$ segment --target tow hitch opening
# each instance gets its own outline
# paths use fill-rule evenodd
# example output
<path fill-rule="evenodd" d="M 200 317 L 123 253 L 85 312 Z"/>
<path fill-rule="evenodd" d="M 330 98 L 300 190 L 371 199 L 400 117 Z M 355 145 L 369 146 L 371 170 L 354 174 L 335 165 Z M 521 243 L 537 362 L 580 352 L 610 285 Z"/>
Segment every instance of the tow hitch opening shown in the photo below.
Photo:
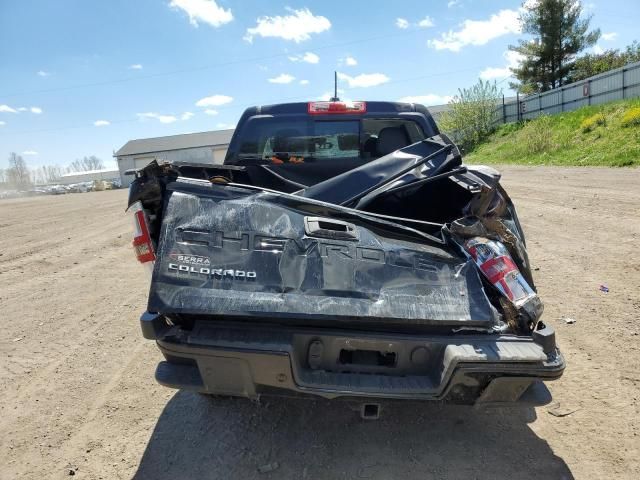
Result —
<path fill-rule="evenodd" d="M 362 404 L 360 413 L 362 419 L 369 420 L 375 420 L 379 419 L 380 415 L 380 404 L 374 403 L 366 403 Z"/>

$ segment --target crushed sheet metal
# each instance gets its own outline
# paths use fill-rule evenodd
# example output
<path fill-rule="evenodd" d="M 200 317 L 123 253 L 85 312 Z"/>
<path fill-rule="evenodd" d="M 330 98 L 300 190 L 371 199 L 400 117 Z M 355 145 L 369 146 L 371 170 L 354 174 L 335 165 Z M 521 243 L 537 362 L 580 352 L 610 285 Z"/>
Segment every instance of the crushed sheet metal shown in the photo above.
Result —
<path fill-rule="evenodd" d="M 378 195 L 382 194 L 388 189 L 420 180 L 440 172 L 445 165 L 451 168 L 461 165 L 461 157 L 455 154 L 452 144 L 440 137 L 433 137 L 403 148 L 325 181 L 305 189 L 297 194 L 303 197 L 316 199 L 335 204 L 348 206 L 359 200 L 368 204 Z M 363 208 L 360 204 L 355 208 Z M 366 201 L 363 195 L 367 195 Z"/>
<path fill-rule="evenodd" d="M 160 235 L 158 257 L 150 291 L 149 310 L 162 313 L 175 313 L 315 318 L 350 319 L 357 318 L 371 321 L 423 325 L 481 326 L 489 330 L 500 323 L 500 316 L 487 298 L 478 271 L 470 260 L 452 254 L 442 245 L 395 240 L 369 228 L 367 223 L 354 216 L 341 218 L 354 224 L 358 240 L 346 243 L 311 237 L 305 233 L 304 199 L 297 197 L 296 204 L 271 202 L 273 195 L 261 192 L 249 195 L 245 191 L 214 185 L 203 194 L 180 192 L 177 181 L 165 212 Z M 211 266 L 224 271 L 233 271 L 234 275 L 212 275 L 213 267 L 199 265 L 205 260 Z M 181 255 L 190 260 L 181 268 L 173 268 L 168 264 L 181 265 L 176 259 Z M 235 275 L 238 271 L 246 273 L 240 279 Z M 246 272 L 255 272 L 254 278 L 248 278 Z M 210 271 L 201 273 L 202 267 Z"/>

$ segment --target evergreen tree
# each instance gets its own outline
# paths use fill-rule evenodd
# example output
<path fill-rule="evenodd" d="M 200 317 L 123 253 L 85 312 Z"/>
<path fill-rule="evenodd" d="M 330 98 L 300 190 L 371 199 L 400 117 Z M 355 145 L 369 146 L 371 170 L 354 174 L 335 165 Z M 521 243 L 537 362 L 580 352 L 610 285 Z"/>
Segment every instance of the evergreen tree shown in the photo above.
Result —
<path fill-rule="evenodd" d="M 508 48 L 522 55 L 523 59 L 518 67 L 511 69 L 518 82 L 512 83 L 511 87 L 523 93 L 541 92 L 562 86 L 568 78 L 573 68 L 576 56 L 580 52 L 596 43 L 600 36 L 600 29 L 589 31 L 591 16 L 582 18 L 582 6 L 580 0 L 530 0 L 523 5 L 523 12 L 520 17 L 523 33 L 531 35 L 532 39 L 519 41 L 518 45 L 512 45 Z"/>

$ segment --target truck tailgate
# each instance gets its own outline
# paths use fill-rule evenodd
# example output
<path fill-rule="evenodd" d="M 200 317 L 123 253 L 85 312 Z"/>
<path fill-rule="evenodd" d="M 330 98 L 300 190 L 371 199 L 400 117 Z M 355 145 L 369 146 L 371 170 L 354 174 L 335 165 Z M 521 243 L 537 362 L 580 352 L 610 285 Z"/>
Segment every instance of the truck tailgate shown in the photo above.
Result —
<path fill-rule="evenodd" d="M 498 322 L 498 314 L 487 298 L 477 269 L 471 262 L 442 243 L 419 240 L 389 232 L 355 213 L 333 211 L 332 206 L 289 195 L 205 182 L 179 180 L 167 186 L 170 192 L 163 216 L 149 298 L 149 311 L 170 314 L 185 314 L 216 317 L 249 317 L 301 323 L 314 321 L 393 326 L 410 325 L 414 326 L 491 327 Z"/>

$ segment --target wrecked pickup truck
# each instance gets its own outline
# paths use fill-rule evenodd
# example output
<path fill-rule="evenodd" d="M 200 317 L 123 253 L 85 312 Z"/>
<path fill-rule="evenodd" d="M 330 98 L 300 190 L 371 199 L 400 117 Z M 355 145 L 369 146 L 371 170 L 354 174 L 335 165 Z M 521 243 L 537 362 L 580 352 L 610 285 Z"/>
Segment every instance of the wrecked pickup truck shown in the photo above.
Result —
<path fill-rule="evenodd" d="M 547 403 L 548 391 L 541 382 L 561 377 L 565 365 L 552 329 L 540 321 L 543 306 L 535 290 L 523 234 L 512 201 L 499 183 L 500 174 L 487 166 L 464 166 L 459 149 L 439 130 L 425 106 L 404 103 L 331 101 L 252 107 L 242 115 L 222 165 L 152 163 L 137 172 L 128 197 L 136 231 L 133 243 L 138 260 L 152 269 L 147 311 L 140 317 L 144 338 L 154 339 L 165 358 L 157 367 L 156 380 L 165 386 L 204 393 L 257 398 L 266 394 L 306 395 L 367 401 L 365 412 L 376 415 L 376 399 L 416 399 L 468 404 Z"/>

